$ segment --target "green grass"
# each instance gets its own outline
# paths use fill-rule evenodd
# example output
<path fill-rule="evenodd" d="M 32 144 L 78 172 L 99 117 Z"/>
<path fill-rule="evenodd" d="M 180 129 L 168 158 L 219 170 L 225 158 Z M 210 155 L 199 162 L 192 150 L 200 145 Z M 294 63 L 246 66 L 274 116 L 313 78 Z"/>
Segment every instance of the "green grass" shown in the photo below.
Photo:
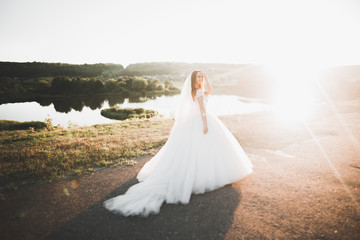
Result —
<path fill-rule="evenodd" d="M 15 188 L 30 182 L 52 181 L 65 175 L 80 175 L 93 172 L 97 168 L 121 165 L 122 164 L 135 164 L 131 159 L 141 155 L 154 154 L 157 148 L 163 145 L 166 141 L 173 124 L 173 120 L 161 118 L 152 118 L 151 120 L 147 119 L 142 119 L 126 120 L 118 123 L 96 125 L 89 127 L 74 127 L 67 129 L 62 128 L 50 130 L 46 129 L 34 131 L 25 130 L 9 131 L 0 131 L 0 186 L 4 186 Z"/>
<path fill-rule="evenodd" d="M 43 122 L 39 121 L 21 122 L 17 121 L 5 120 L 0 120 L 0 131 L 7 130 L 24 130 L 32 128 L 35 129 L 42 129 L 48 126 L 47 125 L 47 124 Z"/>
<path fill-rule="evenodd" d="M 101 110 L 101 115 L 108 118 L 117 120 L 121 120 L 137 118 L 150 118 L 155 116 L 159 113 L 153 110 L 146 110 L 142 108 L 134 108 L 136 109 L 129 108 L 121 109 L 117 106 L 106 109 Z"/>

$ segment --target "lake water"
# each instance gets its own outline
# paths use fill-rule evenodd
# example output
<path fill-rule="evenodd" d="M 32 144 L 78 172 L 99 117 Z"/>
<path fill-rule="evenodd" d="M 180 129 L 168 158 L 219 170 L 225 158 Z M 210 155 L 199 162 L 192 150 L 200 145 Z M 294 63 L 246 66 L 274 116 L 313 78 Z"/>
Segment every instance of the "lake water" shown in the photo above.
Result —
<path fill-rule="evenodd" d="M 110 123 L 116 121 L 105 118 L 100 113 L 102 109 L 109 108 L 109 104 L 110 100 L 103 99 L 97 102 L 88 102 L 74 103 L 60 104 L 56 102 L 46 104 L 37 102 L 11 103 L 0 105 L 0 119 L 22 121 L 43 121 L 49 116 L 52 120 L 54 125 L 60 125 L 66 127 L 70 124 L 81 126 L 98 124 L 103 123 Z M 217 116 L 237 114 L 243 114 L 267 110 L 270 106 L 255 99 L 244 98 L 231 95 L 214 95 L 209 98 L 207 106 L 207 110 Z M 143 102 L 133 102 L 126 98 L 116 105 L 122 107 L 152 109 L 158 111 L 159 115 L 167 117 L 174 117 L 179 95 L 173 96 L 163 96 L 152 99 L 139 99 Z"/>

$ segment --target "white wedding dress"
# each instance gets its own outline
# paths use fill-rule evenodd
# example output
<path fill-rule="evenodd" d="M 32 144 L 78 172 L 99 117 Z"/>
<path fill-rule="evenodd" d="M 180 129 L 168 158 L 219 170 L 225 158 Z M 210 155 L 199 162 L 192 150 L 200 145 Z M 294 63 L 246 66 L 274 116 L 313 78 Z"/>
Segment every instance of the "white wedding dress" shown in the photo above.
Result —
<path fill-rule="evenodd" d="M 215 116 L 208 112 L 206 114 L 208 126 L 208 134 L 203 134 L 203 127 L 198 100 L 198 96 L 203 96 L 205 107 L 207 101 L 202 90 L 197 90 L 195 100 L 192 111 L 185 114 L 186 118 L 177 117 L 168 139 L 165 144 L 154 157 L 145 164 L 137 176 L 139 182 L 128 189 L 126 193 L 107 200 L 103 204 L 105 208 L 114 213 L 125 216 L 134 215 L 138 215 L 147 216 L 151 213 L 158 214 L 163 203 L 164 202 L 173 204 L 178 203 L 186 204 L 190 201 L 191 193 L 199 194 L 219 188 L 239 180 L 246 176 L 252 172 L 252 164 L 236 139 L 220 120 Z M 182 91 L 182 98 L 191 97 L 189 94 L 189 83 L 187 78 Z M 184 90 L 188 92 L 185 95 Z"/>

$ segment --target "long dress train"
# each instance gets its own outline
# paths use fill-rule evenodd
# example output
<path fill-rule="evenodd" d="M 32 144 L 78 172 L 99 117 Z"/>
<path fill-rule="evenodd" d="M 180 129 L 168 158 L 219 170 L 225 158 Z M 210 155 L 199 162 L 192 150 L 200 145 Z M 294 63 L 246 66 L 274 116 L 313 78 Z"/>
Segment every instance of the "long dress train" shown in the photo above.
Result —
<path fill-rule="evenodd" d="M 165 202 L 174 204 L 179 203 L 186 204 L 190 201 L 191 193 L 198 194 L 214 190 L 241 179 L 252 172 L 252 164 L 238 142 L 232 134 L 220 120 L 215 116 L 207 111 L 208 134 L 203 134 L 203 125 L 200 113 L 200 109 L 198 106 L 194 114 L 184 122 L 179 123 L 175 122 L 168 139 L 165 144 L 154 157 L 145 164 L 137 176 L 139 182 L 128 189 L 126 193 L 107 200 L 103 204 L 105 208 L 114 213 L 120 214 L 124 216 L 135 215 L 140 215 L 147 216 L 151 213 L 159 213 L 161 205 Z M 204 96 L 202 92 L 197 92 L 197 96 Z"/>

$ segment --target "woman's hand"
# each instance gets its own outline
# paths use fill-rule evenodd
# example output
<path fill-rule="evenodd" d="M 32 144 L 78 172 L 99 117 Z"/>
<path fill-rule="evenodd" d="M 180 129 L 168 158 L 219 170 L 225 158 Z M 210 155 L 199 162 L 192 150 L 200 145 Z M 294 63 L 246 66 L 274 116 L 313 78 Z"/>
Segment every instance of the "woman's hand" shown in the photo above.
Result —
<path fill-rule="evenodd" d="M 205 133 L 203 134 L 207 134 L 208 130 L 208 127 L 207 126 L 205 127 L 203 132 Z"/>
<path fill-rule="evenodd" d="M 205 72 L 201 72 L 203 73 L 203 77 L 205 84 L 206 82 L 207 87 L 207 91 L 205 91 L 205 95 L 208 96 L 212 94 L 213 94 L 213 89 L 209 81 Z"/>

